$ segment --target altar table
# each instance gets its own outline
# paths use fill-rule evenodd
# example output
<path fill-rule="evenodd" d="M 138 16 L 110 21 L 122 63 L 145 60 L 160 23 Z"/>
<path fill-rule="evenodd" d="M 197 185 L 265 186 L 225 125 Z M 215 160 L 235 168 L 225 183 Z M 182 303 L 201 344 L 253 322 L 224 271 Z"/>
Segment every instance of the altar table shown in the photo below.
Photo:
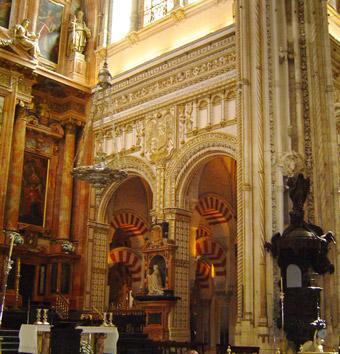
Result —
<path fill-rule="evenodd" d="M 20 343 L 19 344 L 19 353 L 25 353 L 40 354 L 49 353 L 46 350 L 47 345 L 43 343 L 41 349 L 38 348 L 38 333 L 42 334 L 50 332 L 50 325 L 37 325 L 23 324 L 20 329 L 19 336 Z M 79 326 L 75 329 L 81 329 L 83 334 L 101 334 L 105 335 L 104 342 L 104 347 L 103 354 L 117 354 L 117 344 L 119 336 L 117 328 L 114 326 L 107 327 L 103 326 Z M 48 347 L 49 345 L 49 339 L 48 341 Z"/>

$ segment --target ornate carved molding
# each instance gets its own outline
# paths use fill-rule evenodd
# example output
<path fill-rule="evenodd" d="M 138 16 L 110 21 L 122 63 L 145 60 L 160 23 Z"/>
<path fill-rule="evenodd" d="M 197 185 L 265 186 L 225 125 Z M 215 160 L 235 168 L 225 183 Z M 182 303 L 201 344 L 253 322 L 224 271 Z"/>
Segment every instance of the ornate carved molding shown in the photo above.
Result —
<path fill-rule="evenodd" d="M 194 167 L 201 161 L 214 155 L 221 154 L 227 155 L 235 159 L 236 157 L 236 148 L 237 142 L 236 138 L 226 134 L 220 133 L 205 133 L 194 138 L 187 143 L 185 147 L 178 151 L 174 156 L 166 169 L 165 179 L 166 183 L 165 188 L 166 198 L 168 205 L 176 206 L 185 208 L 184 203 L 185 197 L 180 193 L 184 190 L 185 181 L 188 181 L 192 175 Z"/>
<path fill-rule="evenodd" d="M 145 179 L 148 183 L 153 194 L 155 196 L 156 186 L 156 176 L 153 168 L 149 165 L 143 160 L 139 158 L 132 156 L 121 157 L 118 161 L 113 154 L 107 158 L 108 164 L 113 168 L 118 168 L 127 171 L 131 175 L 137 175 Z M 99 201 L 99 205 L 96 219 L 100 222 L 105 222 L 107 207 L 113 194 L 122 182 L 115 182 L 107 187 L 103 192 Z"/>
<path fill-rule="evenodd" d="M 169 60 L 119 82 L 107 90 L 97 91 L 94 96 L 94 105 L 93 116 L 94 120 L 98 120 L 113 114 L 135 106 L 144 102 L 167 94 L 219 75 L 231 71 L 235 69 L 235 60 L 234 38 L 232 34 L 180 55 L 173 59 Z"/>

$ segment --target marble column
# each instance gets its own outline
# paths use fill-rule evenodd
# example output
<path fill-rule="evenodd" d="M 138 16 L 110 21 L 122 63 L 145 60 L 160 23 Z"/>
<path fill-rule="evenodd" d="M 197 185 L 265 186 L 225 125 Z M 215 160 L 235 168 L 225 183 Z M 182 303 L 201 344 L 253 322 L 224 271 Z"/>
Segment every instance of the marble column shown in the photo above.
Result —
<path fill-rule="evenodd" d="M 21 192 L 22 176 L 23 172 L 24 156 L 26 136 L 26 126 L 27 122 L 26 117 L 26 108 L 18 106 L 16 119 L 14 124 L 12 148 L 11 161 L 8 183 L 8 187 L 6 207 L 6 228 L 12 230 L 17 230 L 19 215 Z"/>
<path fill-rule="evenodd" d="M 68 122 L 65 126 L 65 134 L 64 149 L 62 171 L 61 182 L 60 199 L 59 214 L 58 237 L 60 239 L 68 239 L 70 235 L 71 216 L 72 208 L 73 186 L 73 178 L 71 172 L 73 167 L 75 151 L 75 136 L 76 130 L 74 122 Z"/>
<path fill-rule="evenodd" d="M 169 339 L 177 341 L 190 341 L 190 290 L 189 286 L 190 268 L 190 254 L 189 250 L 190 224 L 191 213 L 189 211 L 177 208 L 164 209 L 165 214 L 165 218 L 169 223 L 169 239 L 175 240 L 175 242 L 178 247 L 175 256 L 175 287 L 174 291 L 175 295 L 180 297 L 170 314 L 169 331 Z"/>

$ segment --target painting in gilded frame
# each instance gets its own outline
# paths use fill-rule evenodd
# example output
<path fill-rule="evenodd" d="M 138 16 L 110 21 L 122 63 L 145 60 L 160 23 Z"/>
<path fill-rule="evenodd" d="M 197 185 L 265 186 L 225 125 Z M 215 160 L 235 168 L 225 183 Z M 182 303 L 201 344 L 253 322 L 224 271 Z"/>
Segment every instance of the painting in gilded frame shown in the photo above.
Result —
<path fill-rule="evenodd" d="M 19 222 L 44 227 L 46 196 L 46 190 L 48 181 L 49 159 L 29 152 L 25 152 L 22 184 L 19 217 Z"/>
<path fill-rule="evenodd" d="M 9 26 L 10 17 L 12 5 L 12 0 L 0 0 L 0 26 L 3 27 L 8 28 Z"/>
<path fill-rule="evenodd" d="M 40 0 L 40 4 L 39 9 L 37 23 L 37 32 L 39 35 L 39 46 L 42 57 L 56 64 L 58 63 L 60 35 L 63 14 L 64 6 L 56 2 L 49 0 Z"/>

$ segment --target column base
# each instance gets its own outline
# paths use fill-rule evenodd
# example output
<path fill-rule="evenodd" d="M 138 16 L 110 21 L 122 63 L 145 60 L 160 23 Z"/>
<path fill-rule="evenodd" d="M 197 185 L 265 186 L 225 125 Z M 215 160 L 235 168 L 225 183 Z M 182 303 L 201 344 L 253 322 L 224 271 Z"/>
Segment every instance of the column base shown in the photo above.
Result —
<path fill-rule="evenodd" d="M 190 329 L 188 328 L 169 328 L 169 339 L 173 341 L 182 342 L 189 342 L 190 340 Z"/>
<path fill-rule="evenodd" d="M 78 53 L 74 53 L 68 58 L 67 65 L 67 76 L 68 76 L 77 81 L 82 83 L 86 83 L 86 77 L 87 65 L 84 54 Z"/>
<path fill-rule="evenodd" d="M 274 339 L 272 334 L 270 334 L 270 328 L 267 326 L 261 326 L 254 327 L 251 321 L 247 320 L 244 320 L 237 323 L 235 330 L 234 338 L 230 338 L 231 344 L 237 346 L 252 346 L 259 347 L 263 350 L 273 350 L 274 345 L 273 341 Z"/>

